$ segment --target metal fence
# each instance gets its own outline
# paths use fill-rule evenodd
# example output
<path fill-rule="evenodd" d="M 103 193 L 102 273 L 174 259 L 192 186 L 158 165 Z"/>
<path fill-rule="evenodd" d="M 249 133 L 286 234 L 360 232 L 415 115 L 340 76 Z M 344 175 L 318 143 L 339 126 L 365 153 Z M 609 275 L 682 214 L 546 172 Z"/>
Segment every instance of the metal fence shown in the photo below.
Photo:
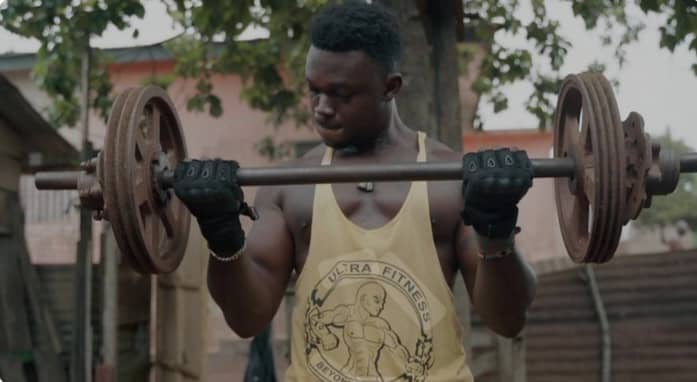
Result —
<path fill-rule="evenodd" d="M 79 205 L 78 192 L 73 190 L 37 190 L 34 184 L 34 177 L 30 175 L 25 175 L 20 178 L 19 192 L 21 204 L 24 210 L 26 223 L 35 223 L 64 220 L 68 219 L 71 215 L 76 213 L 75 206 Z"/>

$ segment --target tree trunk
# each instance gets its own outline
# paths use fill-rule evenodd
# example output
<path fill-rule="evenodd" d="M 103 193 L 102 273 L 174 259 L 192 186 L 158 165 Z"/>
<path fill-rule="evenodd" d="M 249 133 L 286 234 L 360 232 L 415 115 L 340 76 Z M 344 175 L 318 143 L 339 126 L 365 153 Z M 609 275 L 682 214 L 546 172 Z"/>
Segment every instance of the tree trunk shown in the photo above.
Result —
<path fill-rule="evenodd" d="M 401 71 L 404 77 L 404 86 L 397 100 L 399 111 L 405 123 L 411 128 L 422 131 L 446 144 L 455 150 L 460 151 L 462 146 L 462 137 L 456 44 L 456 17 L 454 0 L 420 2 L 421 8 L 416 0 L 407 1 L 401 0 L 379 0 L 379 2 L 394 11 L 400 22 L 402 45 Z"/>
<path fill-rule="evenodd" d="M 460 113 L 460 102 L 459 83 L 458 60 L 456 46 L 456 8 L 454 2 L 459 0 L 428 1 L 433 51 L 434 93 L 435 114 L 437 129 L 437 136 L 440 141 L 446 144 L 454 150 L 461 151 L 462 147 L 462 127 Z"/>
<path fill-rule="evenodd" d="M 380 0 L 379 2 L 394 11 L 399 20 L 402 40 L 402 53 L 400 69 L 404 79 L 404 85 L 397 99 L 398 108 L 405 124 L 413 129 L 423 131 L 432 137 L 437 137 L 435 110 L 433 100 L 434 89 L 433 76 L 433 68 L 431 58 L 431 50 L 425 32 L 423 20 L 415 1 L 393 0 Z"/>

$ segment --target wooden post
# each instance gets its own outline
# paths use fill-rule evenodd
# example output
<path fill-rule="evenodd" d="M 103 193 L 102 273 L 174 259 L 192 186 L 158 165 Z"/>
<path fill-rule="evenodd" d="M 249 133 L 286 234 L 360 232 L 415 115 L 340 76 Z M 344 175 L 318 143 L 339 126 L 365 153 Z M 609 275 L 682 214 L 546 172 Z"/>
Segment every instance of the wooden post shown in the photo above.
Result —
<path fill-rule="evenodd" d="M 593 301 L 601 331 L 601 382 L 611 382 L 611 340 L 609 323 L 604 305 L 597 282 L 593 268 L 590 264 L 586 264 L 585 269 L 588 285 Z"/>
<path fill-rule="evenodd" d="M 526 378 L 525 357 L 525 349 L 523 337 L 507 338 L 501 336 L 497 336 L 498 370 L 499 377 L 498 381 L 503 382 L 525 382 Z"/>
<path fill-rule="evenodd" d="M 117 335 L 118 317 L 118 249 L 116 245 L 115 239 L 109 225 L 105 224 L 101 242 L 102 242 L 101 261 L 103 272 L 103 286 L 102 339 L 102 348 L 101 350 L 102 360 L 97 377 L 97 382 L 105 382 L 116 381 L 118 345 Z"/>
<path fill-rule="evenodd" d="M 455 151 L 462 151 L 462 132 L 460 108 L 459 75 L 459 69 L 456 45 L 458 18 L 462 18 L 463 14 L 458 14 L 457 10 L 461 11 L 461 7 L 456 7 L 456 0 L 445 0 L 428 2 L 428 10 L 430 19 L 433 73 L 433 102 L 435 113 L 437 133 L 436 137 Z"/>
<path fill-rule="evenodd" d="M 513 381 L 513 371 L 512 348 L 512 343 L 510 339 L 501 336 L 497 336 L 497 350 L 499 382 L 508 382 Z"/>
<path fill-rule="evenodd" d="M 19 235 L 18 231 L 23 229 L 19 219 L 19 203 L 16 198 L 12 198 L 12 202 L 8 199 L 6 209 L 11 219 L 7 234 L 0 234 L 0 374 L 8 381 L 15 381 L 22 382 L 26 381 L 23 369 L 23 363 L 32 359 L 32 341 L 30 327 L 30 322 L 25 303 L 25 292 L 18 259 L 19 253 Z"/>
<path fill-rule="evenodd" d="M 77 249 L 75 276 L 75 317 L 73 327 L 73 339 L 71 359 L 71 382 L 92 382 L 92 339 L 91 314 L 92 254 L 91 247 L 92 225 L 91 211 L 85 208 L 80 208 L 80 234 Z M 85 51 L 83 52 L 81 74 L 81 115 L 82 129 L 82 160 L 88 160 L 92 154 L 92 149 L 89 139 L 89 90 L 90 56 L 89 40 L 87 40 Z"/>

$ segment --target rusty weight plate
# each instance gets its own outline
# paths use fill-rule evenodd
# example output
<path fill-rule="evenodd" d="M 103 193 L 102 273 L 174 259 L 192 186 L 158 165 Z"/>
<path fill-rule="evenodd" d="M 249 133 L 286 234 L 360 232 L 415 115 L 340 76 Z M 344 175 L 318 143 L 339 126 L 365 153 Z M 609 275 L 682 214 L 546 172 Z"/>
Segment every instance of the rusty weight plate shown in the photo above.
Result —
<path fill-rule="evenodd" d="M 640 114 L 632 111 L 623 123 L 623 127 L 625 135 L 625 143 L 627 159 L 627 197 L 624 220 L 625 224 L 632 219 L 636 219 L 649 200 L 649 196 L 646 189 L 647 178 L 652 162 L 651 142 L 649 137 L 644 131 L 644 121 Z"/>
<path fill-rule="evenodd" d="M 122 110 L 113 150 L 115 154 L 114 171 L 117 192 L 116 197 L 124 237 L 130 252 L 128 258 L 132 260 L 137 271 L 144 273 L 169 273 L 175 270 L 182 260 L 188 239 L 190 220 L 189 212 L 170 190 L 161 189 L 156 182 L 155 168 L 172 168 L 186 157 L 186 149 L 180 122 L 170 99 L 162 89 L 155 87 L 147 87 L 130 90 Z"/>
<path fill-rule="evenodd" d="M 136 89 L 129 89 L 119 94 L 115 101 L 111 111 L 107 126 L 107 130 L 101 157 L 102 155 L 103 176 L 102 181 L 104 193 L 103 197 L 105 201 L 104 210 L 104 216 L 111 224 L 112 229 L 120 251 L 126 262 L 135 270 L 141 273 L 147 273 L 147 269 L 140 264 L 134 256 L 134 251 L 129 243 L 120 207 L 118 206 L 117 197 L 120 193 L 116 181 L 118 173 L 115 148 L 120 120 L 123 116 L 123 110 L 129 94 Z"/>
<path fill-rule="evenodd" d="M 608 81 L 601 75 L 593 73 L 584 73 L 577 75 L 570 75 L 564 80 L 556 108 L 554 131 L 554 157 L 572 157 L 576 163 L 576 176 L 570 179 L 562 178 L 555 179 L 555 196 L 561 233 L 569 256 L 577 263 L 610 261 L 616 249 L 621 232 L 625 194 L 624 183 L 625 173 L 624 138 L 616 102 Z"/>

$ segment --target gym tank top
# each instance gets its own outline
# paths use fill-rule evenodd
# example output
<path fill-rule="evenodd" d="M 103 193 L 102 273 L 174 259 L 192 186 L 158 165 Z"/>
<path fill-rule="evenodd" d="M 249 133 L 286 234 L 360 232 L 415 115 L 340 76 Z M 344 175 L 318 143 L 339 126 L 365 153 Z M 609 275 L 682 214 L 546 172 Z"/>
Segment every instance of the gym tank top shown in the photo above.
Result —
<path fill-rule="evenodd" d="M 284 379 L 289 382 L 319 381 L 326 382 L 371 381 L 425 381 L 434 382 L 473 381 L 466 359 L 461 328 L 455 309 L 453 295 L 443 276 L 433 239 L 426 182 L 412 182 L 405 201 L 394 218 L 377 229 L 365 229 L 353 223 L 346 217 L 336 201 L 331 184 L 316 184 L 313 204 L 311 237 L 308 256 L 296 284 L 296 301 L 292 315 L 291 362 Z M 425 135 L 419 131 L 417 162 L 426 162 Z M 333 151 L 327 148 L 321 165 L 330 165 Z"/>

